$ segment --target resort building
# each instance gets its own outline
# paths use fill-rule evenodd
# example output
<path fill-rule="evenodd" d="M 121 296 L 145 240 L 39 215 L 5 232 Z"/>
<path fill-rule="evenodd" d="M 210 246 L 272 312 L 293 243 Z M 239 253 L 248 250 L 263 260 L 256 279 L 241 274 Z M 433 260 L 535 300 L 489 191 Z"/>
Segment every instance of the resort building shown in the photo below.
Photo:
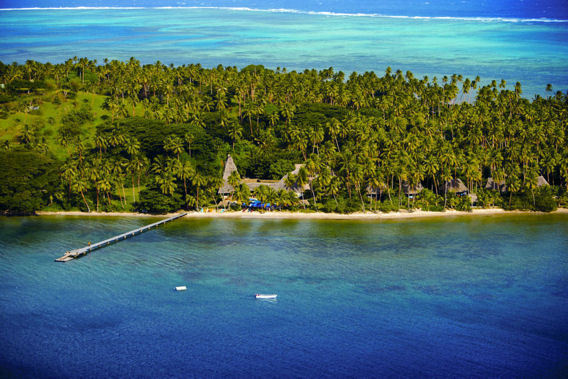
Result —
<path fill-rule="evenodd" d="M 507 186 L 504 180 L 499 181 L 495 181 L 492 177 L 489 177 L 486 184 L 485 188 L 488 189 L 498 191 L 501 193 L 503 193 L 507 192 Z M 537 187 L 548 186 L 549 184 L 546 179 L 542 176 L 538 176 L 537 181 Z"/>
<path fill-rule="evenodd" d="M 461 179 L 457 178 L 459 179 L 453 179 L 449 181 L 448 181 L 444 184 L 445 188 L 445 191 L 452 192 L 453 192 L 458 196 L 464 196 L 468 195 L 469 191 Z"/>
<path fill-rule="evenodd" d="M 537 179 L 537 187 L 546 186 L 550 185 L 549 184 L 547 180 L 542 176 L 539 176 Z"/>
<path fill-rule="evenodd" d="M 485 188 L 491 190 L 493 190 L 501 192 L 501 193 L 506 192 L 507 188 L 504 180 L 499 181 L 495 181 L 492 177 L 489 177 L 486 184 Z"/>
<path fill-rule="evenodd" d="M 403 190 L 406 196 L 412 199 L 424 189 L 422 183 L 418 183 L 417 185 L 411 186 L 406 180 L 403 184 Z"/>
<path fill-rule="evenodd" d="M 296 176 L 298 175 L 300 170 L 305 164 L 295 164 L 295 169 L 291 172 L 280 179 L 277 186 L 276 190 L 285 189 L 283 190 L 291 191 L 295 192 L 299 198 L 304 192 L 304 191 L 309 190 L 310 186 L 306 183 L 301 188 L 296 181 L 291 188 L 286 183 L 287 179 L 290 174 Z M 308 178 L 308 181 L 310 181 L 314 178 Z"/>
<path fill-rule="evenodd" d="M 229 176 L 235 171 L 238 175 L 238 170 L 231 155 L 229 154 L 225 163 L 224 171 L 223 176 L 223 183 L 221 187 L 218 191 L 218 193 L 225 196 L 231 194 L 234 190 L 233 186 L 228 183 Z"/>
<path fill-rule="evenodd" d="M 309 189 L 309 185 L 305 184 L 301 187 L 296 183 L 291 187 L 287 185 L 287 179 L 290 174 L 297 175 L 304 164 L 296 164 L 294 170 L 280 179 L 281 180 L 268 180 L 252 178 L 245 178 L 241 179 L 241 183 L 245 184 L 251 192 L 257 189 L 259 186 L 264 185 L 271 188 L 276 191 L 283 190 L 295 192 L 299 198 L 305 191 Z M 226 161 L 223 174 L 223 185 L 219 188 L 218 193 L 223 196 L 229 196 L 235 189 L 229 184 L 228 179 L 233 172 L 238 172 L 238 170 L 231 155 L 229 154 Z"/>

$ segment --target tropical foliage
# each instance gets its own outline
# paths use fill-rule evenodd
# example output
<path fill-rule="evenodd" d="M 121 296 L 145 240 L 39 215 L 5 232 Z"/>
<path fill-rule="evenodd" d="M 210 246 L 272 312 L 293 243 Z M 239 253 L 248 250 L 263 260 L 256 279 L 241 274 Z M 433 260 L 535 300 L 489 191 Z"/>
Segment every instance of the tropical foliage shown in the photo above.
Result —
<path fill-rule="evenodd" d="M 568 180 L 568 97 L 560 92 L 529 100 L 523 97 L 519 82 L 510 90 L 503 81 L 482 86 L 479 77 L 473 80 L 457 75 L 440 78 L 417 78 L 410 72 L 387 70 L 382 77 L 372 72 L 346 74 L 329 69 L 300 71 L 270 70 L 261 66 L 204 68 L 199 65 L 168 66 L 161 63 L 142 65 L 133 58 L 126 62 L 106 60 L 101 64 L 86 58 L 73 58 L 60 65 L 28 61 L 24 64 L 0 64 L 0 139 L 2 149 L 12 155 L 2 154 L 2 166 L 11 165 L 9 176 L 2 177 L 2 195 L 11 200 L 0 202 L 3 212 L 20 201 L 13 195 L 23 190 L 38 190 L 37 185 L 24 180 L 8 185 L 17 171 L 31 179 L 38 175 L 31 167 L 20 168 L 17 163 L 32 155 L 42 157 L 37 167 L 53 166 L 59 175 L 53 185 L 46 182 L 39 200 L 17 210 L 24 213 L 46 206 L 100 211 L 117 209 L 165 212 L 181 208 L 194 209 L 217 204 L 224 158 L 231 153 L 243 177 L 279 179 L 293 169 L 294 163 L 305 163 L 293 182 L 310 187 L 301 197 L 310 201 L 308 207 L 325 211 L 387 211 L 406 207 L 440 210 L 444 208 L 469 209 L 470 203 L 446 190 L 445 182 L 459 178 L 478 196 L 482 206 L 549 210 L 565 203 Z M 259 187 L 256 196 L 291 207 L 303 208 L 307 205 L 285 193 L 272 192 Z M 488 176 L 507 185 L 505 194 L 483 189 Z M 422 183 L 426 189 L 414 199 L 405 197 L 403 187 Z M 238 178 L 233 178 L 236 200 L 245 201 L 249 195 Z M 537 189 L 537 177 L 542 174 L 553 186 L 547 190 Z"/>

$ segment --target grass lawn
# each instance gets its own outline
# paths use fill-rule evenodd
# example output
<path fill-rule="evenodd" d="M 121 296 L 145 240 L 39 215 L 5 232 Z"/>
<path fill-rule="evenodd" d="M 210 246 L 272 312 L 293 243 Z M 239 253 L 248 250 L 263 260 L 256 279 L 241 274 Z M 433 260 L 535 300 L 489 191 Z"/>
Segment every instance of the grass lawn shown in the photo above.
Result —
<path fill-rule="evenodd" d="M 127 204 L 127 208 L 131 208 L 134 201 L 133 200 L 132 186 L 127 186 L 127 183 L 125 183 L 124 192 Z M 140 191 L 145 189 L 146 187 L 143 185 L 139 186 L 141 187 L 136 186 L 134 187 L 134 191 L 136 198 L 136 200 L 139 200 L 139 195 Z M 118 197 L 123 195 L 122 194 L 122 189 L 119 188 L 119 189 L 114 192 L 114 196 Z M 120 206 L 120 201 L 117 200 L 117 205 Z"/>
<path fill-rule="evenodd" d="M 7 141 L 13 146 L 19 144 L 18 138 L 22 133 L 26 125 L 36 130 L 35 139 L 44 140 L 49 149 L 58 159 L 63 160 L 71 154 L 71 147 L 64 147 L 58 140 L 58 131 L 62 125 L 61 120 L 63 116 L 73 110 L 77 110 L 84 106 L 88 107 L 94 116 L 94 120 L 83 125 L 81 134 L 87 149 L 94 148 L 94 139 L 96 131 L 96 126 L 101 124 L 111 116 L 109 111 L 102 108 L 107 96 L 102 95 L 80 92 L 73 98 L 65 98 L 63 94 L 52 91 L 42 94 L 31 95 L 21 94 L 18 100 L 4 105 L 9 109 L 5 118 L 0 118 L 0 145 Z M 142 105 L 138 104 L 136 108 L 136 114 L 143 114 L 144 111 Z M 40 107 L 36 110 L 29 109 L 30 105 L 34 107 Z"/>

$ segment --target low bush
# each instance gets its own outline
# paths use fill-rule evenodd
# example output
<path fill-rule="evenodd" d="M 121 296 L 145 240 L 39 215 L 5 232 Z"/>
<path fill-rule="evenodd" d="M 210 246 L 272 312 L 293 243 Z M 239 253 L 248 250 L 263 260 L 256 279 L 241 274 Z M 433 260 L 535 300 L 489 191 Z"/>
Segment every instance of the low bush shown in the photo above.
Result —
<path fill-rule="evenodd" d="M 134 204 L 134 208 L 138 211 L 143 213 L 162 214 L 179 210 L 183 207 L 183 202 L 180 195 L 175 193 L 171 196 L 162 194 L 158 189 L 152 188 L 141 190 L 139 195 L 140 199 Z"/>
<path fill-rule="evenodd" d="M 499 191 L 486 189 L 478 189 L 476 195 L 478 196 L 477 205 L 484 208 L 488 208 L 496 206 L 502 206 L 503 199 Z"/>
<path fill-rule="evenodd" d="M 380 211 L 385 213 L 397 211 L 399 210 L 398 204 L 393 198 L 393 201 L 387 200 L 383 201 L 380 205 L 379 209 Z"/>
<path fill-rule="evenodd" d="M 455 209 L 459 211 L 464 211 L 471 212 L 472 209 L 471 204 L 471 200 L 469 196 L 460 196 L 456 198 Z"/>
<path fill-rule="evenodd" d="M 508 199 L 504 201 L 503 208 L 506 210 L 526 210 L 546 212 L 550 212 L 556 210 L 558 207 L 558 203 L 555 197 L 555 188 L 551 186 L 543 186 L 533 190 L 526 190 L 517 194 L 509 194 Z"/>

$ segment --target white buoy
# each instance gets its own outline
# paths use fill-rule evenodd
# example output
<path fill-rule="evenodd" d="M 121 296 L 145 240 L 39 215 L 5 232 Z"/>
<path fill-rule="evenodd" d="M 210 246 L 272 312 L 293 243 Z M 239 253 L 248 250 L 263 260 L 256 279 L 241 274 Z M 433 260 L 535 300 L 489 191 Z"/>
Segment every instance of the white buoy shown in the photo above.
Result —
<path fill-rule="evenodd" d="M 256 299 L 275 299 L 277 298 L 277 294 L 255 294 Z"/>
<path fill-rule="evenodd" d="M 175 290 L 178 291 L 186 291 L 187 289 L 187 287 L 185 286 L 179 286 L 175 287 Z"/>

